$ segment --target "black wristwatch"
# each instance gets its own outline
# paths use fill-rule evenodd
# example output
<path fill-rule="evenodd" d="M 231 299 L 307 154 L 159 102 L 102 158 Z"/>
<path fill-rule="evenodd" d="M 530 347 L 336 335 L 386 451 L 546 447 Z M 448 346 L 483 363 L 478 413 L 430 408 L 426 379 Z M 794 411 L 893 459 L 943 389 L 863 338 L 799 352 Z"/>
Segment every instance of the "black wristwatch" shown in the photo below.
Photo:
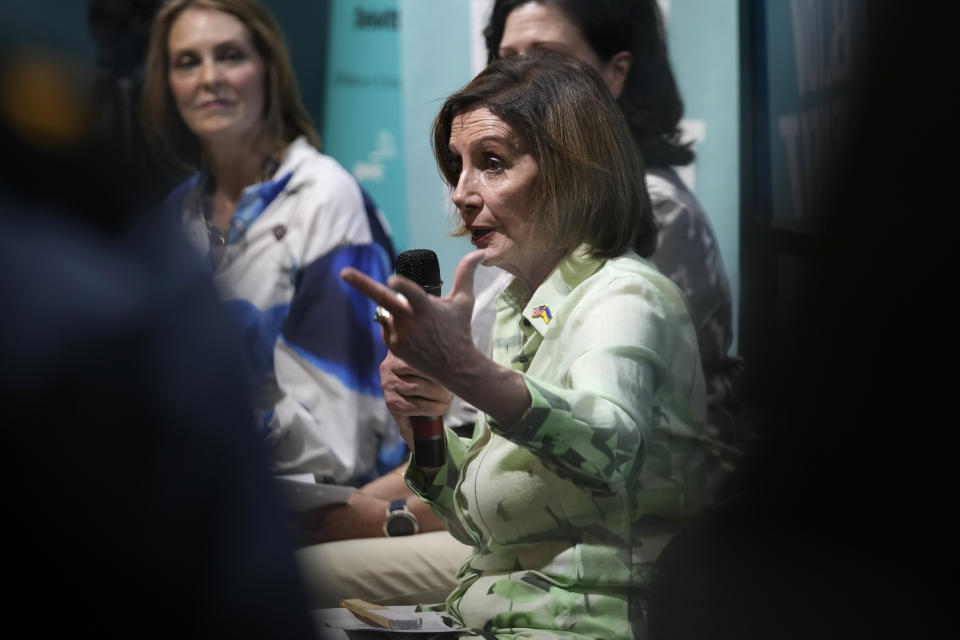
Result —
<path fill-rule="evenodd" d="M 407 509 L 405 497 L 391 501 L 389 505 L 386 514 L 386 518 L 383 527 L 384 534 L 389 537 L 412 535 L 419 532 L 419 522 L 415 515 Z"/>

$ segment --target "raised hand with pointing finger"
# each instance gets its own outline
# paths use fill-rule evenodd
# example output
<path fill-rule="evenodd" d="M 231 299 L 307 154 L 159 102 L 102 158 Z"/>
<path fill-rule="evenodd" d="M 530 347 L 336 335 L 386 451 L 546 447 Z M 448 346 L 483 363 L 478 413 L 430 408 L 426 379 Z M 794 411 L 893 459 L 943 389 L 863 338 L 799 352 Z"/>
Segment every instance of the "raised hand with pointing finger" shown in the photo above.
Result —
<path fill-rule="evenodd" d="M 408 365 L 422 372 L 450 391 L 478 408 L 508 423 L 515 421 L 529 405 L 529 395 L 520 375 L 494 362 L 477 349 L 472 340 L 470 324 L 474 301 L 473 280 L 475 269 L 487 256 L 487 251 L 473 251 L 463 258 L 458 266 L 451 291 L 443 299 L 429 295 L 417 284 L 401 276 L 391 277 L 386 287 L 349 266 L 341 271 L 341 278 L 382 307 L 389 315 L 380 322 L 384 340 L 391 353 Z"/>

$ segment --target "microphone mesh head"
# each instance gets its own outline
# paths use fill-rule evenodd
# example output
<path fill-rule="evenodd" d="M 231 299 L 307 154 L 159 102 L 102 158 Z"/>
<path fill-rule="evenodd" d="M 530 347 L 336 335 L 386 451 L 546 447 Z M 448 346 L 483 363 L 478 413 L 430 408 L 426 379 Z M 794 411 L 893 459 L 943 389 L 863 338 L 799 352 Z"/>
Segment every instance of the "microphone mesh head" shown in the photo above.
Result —
<path fill-rule="evenodd" d="M 406 277 L 423 287 L 428 293 L 439 296 L 441 283 L 438 260 L 434 251 L 427 249 L 412 249 L 400 253 L 397 257 L 395 270 L 396 274 Z"/>

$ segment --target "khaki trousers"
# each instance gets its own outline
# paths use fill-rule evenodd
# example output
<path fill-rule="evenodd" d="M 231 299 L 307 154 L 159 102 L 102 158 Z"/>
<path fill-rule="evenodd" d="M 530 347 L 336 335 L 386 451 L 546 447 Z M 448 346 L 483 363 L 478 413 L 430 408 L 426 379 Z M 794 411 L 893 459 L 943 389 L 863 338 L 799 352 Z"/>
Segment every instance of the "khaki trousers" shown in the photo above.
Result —
<path fill-rule="evenodd" d="M 354 539 L 313 545 L 299 549 L 296 553 L 310 608 L 338 607 L 341 598 L 359 598 L 375 604 L 395 605 L 443 602 L 456 584 L 455 575 L 460 567 L 472 553 L 473 549 L 457 541 L 446 530 L 402 537 Z"/>

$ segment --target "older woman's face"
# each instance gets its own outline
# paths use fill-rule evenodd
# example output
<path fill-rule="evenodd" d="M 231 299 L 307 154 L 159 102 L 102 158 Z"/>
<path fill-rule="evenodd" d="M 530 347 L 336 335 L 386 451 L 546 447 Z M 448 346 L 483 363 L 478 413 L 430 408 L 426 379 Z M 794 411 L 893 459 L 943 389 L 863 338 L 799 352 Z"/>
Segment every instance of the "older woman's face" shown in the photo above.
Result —
<path fill-rule="evenodd" d="M 484 106 L 456 115 L 451 124 L 449 147 L 458 167 L 459 177 L 453 193 L 453 202 L 457 207 L 473 244 L 478 248 L 487 250 L 486 264 L 499 267 L 523 279 L 533 288 L 539 284 L 556 262 L 556 256 L 544 249 L 549 243 L 542 232 L 539 212 L 535 210 L 535 186 L 539 173 L 538 164 L 521 139 L 509 125 Z"/>
<path fill-rule="evenodd" d="M 169 85 L 179 112 L 187 127 L 205 143 L 214 142 L 225 137 L 239 139 L 251 133 L 261 126 L 265 100 L 265 65 L 246 26 L 233 15 L 212 9 L 192 8 L 184 11 L 175 19 L 168 36 Z"/>
<path fill-rule="evenodd" d="M 514 9 L 507 17 L 498 52 L 499 58 L 527 54 L 534 50 L 543 49 L 559 51 L 572 56 L 592 66 L 604 79 L 613 94 L 619 96 L 630 60 L 628 52 L 623 52 L 607 61 L 602 60 L 585 39 L 579 27 L 557 6 L 532 0 Z M 622 67 L 624 54 L 626 54 L 626 67 Z"/>

